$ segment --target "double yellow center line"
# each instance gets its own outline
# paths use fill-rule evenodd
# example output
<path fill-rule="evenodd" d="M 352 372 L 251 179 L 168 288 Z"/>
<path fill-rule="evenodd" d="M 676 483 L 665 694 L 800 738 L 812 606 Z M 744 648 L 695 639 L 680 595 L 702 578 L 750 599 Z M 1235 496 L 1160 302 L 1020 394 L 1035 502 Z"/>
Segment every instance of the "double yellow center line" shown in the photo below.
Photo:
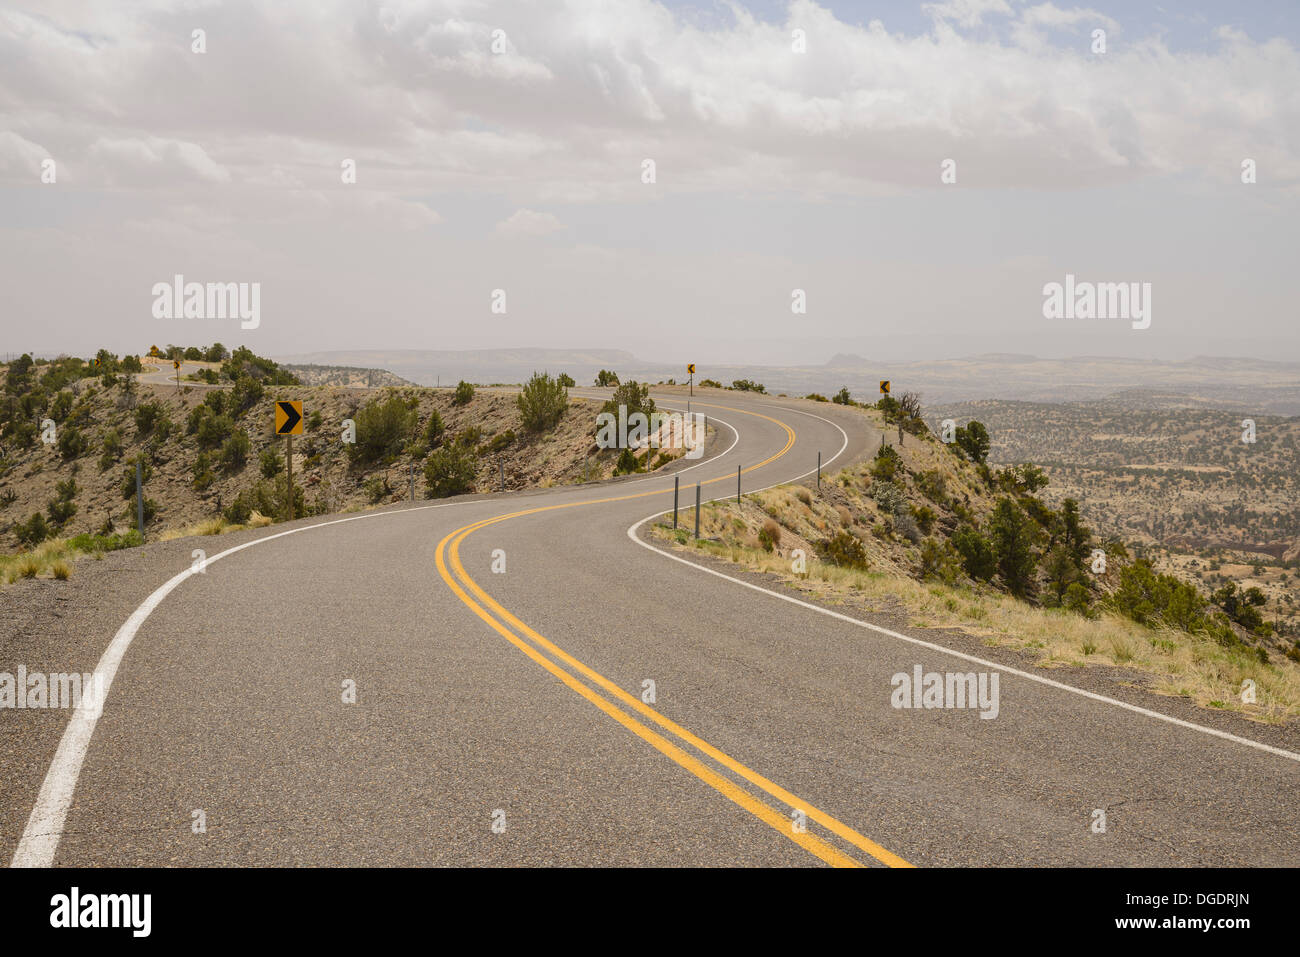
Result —
<path fill-rule="evenodd" d="M 436 567 L 449 588 L 481 619 L 544 669 L 620 724 L 741 807 L 823 861 L 834 866 L 858 867 L 860 862 L 798 824 L 794 818 L 759 799 L 656 730 L 652 724 L 753 785 L 776 800 L 888 866 L 909 868 L 910 864 L 833 817 L 803 801 L 690 732 L 572 656 L 520 620 L 487 594 L 467 573 L 459 557 L 459 546 L 475 531 L 522 516 L 664 494 L 667 490 L 645 492 L 521 510 L 466 525 L 442 538 L 436 552 Z M 768 416 L 737 409 L 728 410 L 772 420 L 787 432 L 787 443 L 778 453 L 743 471 L 752 471 L 784 455 L 794 445 L 795 433 L 788 425 Z M 614 702 L 630 707 L 637 715 L 630 714 Z M 701 484 L 727 480 L 726 475 Z"/>

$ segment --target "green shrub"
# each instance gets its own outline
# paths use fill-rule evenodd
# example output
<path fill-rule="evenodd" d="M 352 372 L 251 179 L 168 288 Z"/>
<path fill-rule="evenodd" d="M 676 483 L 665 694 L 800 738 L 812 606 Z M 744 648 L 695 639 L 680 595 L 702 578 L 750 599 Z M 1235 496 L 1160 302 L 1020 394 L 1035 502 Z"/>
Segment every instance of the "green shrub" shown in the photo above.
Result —
<path fill-rule="evenodd" d="M 517 399 L 517 404 L 525 430 L 532 432 L 540 432 L 554 427 L 560 420 L 568 404 L 568 392 L 566 387 L 546 373 L 534 373 L 522 389 Z"/>
<path fill-rule="evenodd" d="M 978 581 L 989 581 L 997 571 L 997 560 L 991 542 L 975 528 L 969 525 L 961 525 L 952 536 L 951 541 L 961 558 L 962 564 L 967 575 Z"/>
<path fill-rule="evenodd" d="M 621 450 L 613 472 L 615 476 L 626 474 L 631 474 L 644 471 L 640 461 L 630 448 L 625 448 Z"/>
<path fill-rule="evenodd" d="M 203 449 L 216 449 L 235 433 L 235 424 L 231 417 L 225 414 L 210 414 L 203 417 L 199 423 L 196 435 L 199 446 Z"/>
<path fill-rule="evenodd" d="M 1038 528 L 1020 506 L 1011 498 L 1003 497 L 998 502 L 990 521 L 990 534 L 997 557 L 998 571 L 1009 590 L 1018 597 L 1028 597 L 1034 593 L 1037 559 L 1034 549 L 1039 537 Z"/>
<path fill-rule="evenodd" d="M 762 384 L 746 379 L 739 379 L 732 382 L 731 388 L 740 391 L 747 391 L 766 394 L 766 389 Z"/>
<path fill-rule="evenodd" d="M 933 509 L 923 505 L 918 507 L 915 506 L 911 507 L 911 514 L 917 525 L 924 534 L 929 535 L 933 529 L 933 526 L 937 516 Z"/>
<path fill-rule="evenodd" d="M 418 422 L 417 414 L 401 396 L 392 395 L 385 399 L 376 399 L 362 408 L 355 414 L 356 442 L 348 446 L 349 461 L 354 465 L 367 465 L 380 462 L 388 464 L 395 460 L 414 433 Z"/>
<path fill-rule="evenodd" d="M 441 442 L 445 429 L 444 422 L 437 408 L 433 409 L 422 435 L 423 441 L 428 449 L 436 448 Z"/>
<path fill-rule="evenodd" d="M 1062 599 L 1063 607 L 1088 617 L 1091 611 L 1091 594 L 1085 586 L 1078 582 L 1073 582 L 1067 586 Z"/>
<path fill-rule="evenodd" d="M 137 432 L 141 436 L 151 433 L 160 419 L 165 416 L 165 409 L 161 403 L 152 400 L 141 404 L 135 409 L 134 420 Z"/>
<path fill-rule="evenodd" d="M 72 459 L 85 453 L 90 444 L 81 431 L 72 426 L 65 426 L 59 431 L 57 445 L 64 459 Z"/>
<path fill-rule="evenodd" d="M 237 417 L 242 415 L 263 398 L 265 390 L 261 382 L 247 374 L 241 374 L 236 380 L 234 386 L 230 391 L 230 396 L 227 402 L 227 410 Z"/>
<path fill-rule="evenodd" d="M 211 486 L 216 477 L 212 469 L 211 458 L 208 452 L 200 452 L 196 459 L 192 471 L 194 490 L 202 491 Z"/>
<path fill-rule="evenodd" d="M 848 387 L 845 386 L 830 399 L 833 403 L 846 406 L 853 404 Z"/>
<path fill-rule="evenodd" d="M 824 403 L 829 401 L 826 396 L 814 392 L 809 394 L 805 397 L 806 399 L 818 402 L 822 402 Z"/>
<path fill-rule="evenodd" d="M 946 502 L 946 476 L 940 471 L 936 469 L 921 472 L 916 478 L 917 488 L 932 501 L 942 505 Z"/>
<path fill-rule="evenodd" d="M 619 378 L 615 372 L 607 370 L 601 369 L 595 377 L 594 384 L 601 387 L 616 386 L 620 385 Z"/>
<path fill-rule="evenodd" d="M 260 453 L 259 460 L 261 474 L 264 478 L 273 479 L 284 469 L 284 462 L 282 457 L 275 446 L 269 446 Z"/>
<path fill-rule="evenodd" d="M 955 447 L 963 454 L 972 461 L 979 464 L 985 464 L 990 447 L 990 439 L 986 428 L 982 423 L 973 420 L 965 427 L 960 427 L 956 430 L 955 441 Z"/>
<path fill-rule="evenodd" d="M 869 568 L 869 562 L 864 544 L 857 536 L 846 530 L 842 530 L 822 541 L 818 548 L 824 559 L 838 566 L 859 569 Z"/>
<path fill-rule="evenodd" d="M 40 513 L 34 513 L 27 522 L 15 525 L 14 533 L 20 545 L 30 548 L 41 543 L 53 533 L 45 519 Z"/>
<path fill-rule="evenodd" d="M 113 466 L 121 457 L 125 453 L 120 434 L 117 429 L 111 428 L 105 434 L 102 444 L 102 453 L 99 463 L 99 470 L 102 472 Z"/>
<path fill-rule="evenodd" d="M 70 478 L 56 483 L 56 498 L 47 503 L 47 513 L 52 524 L 55 528 L 60 528 L 75 515 L 78 510 L 74 500 L 77 492 L 77 487 L 74 479 Z"/>
<path fill-rule="evenodd" d="M 880 507 L 881 511 L 892 517 L 906 514 L 907 503 L 904 489 L 897 482 L 889 481 L 881 481 L 872 485 L 869 495 Z"/>
<path fill-rule="evenodd" d="M 85 533 L 73 537 L 67 540 L 68 547 L 79 551 L 89 553 L 114 551 L 129 547 L 135 547 L 141 545 L 143 541 L 138 530 L 133 529 L 125 533 L 93 534 Z"/>
<path fill-rule="evenodd" d="M 774 521 L 770 519 L 765 521 L 758 534 L 758 539 L 761 546 L 765 551 L 771 552 L 779 546 L 781 538 L 781 527 Z"/>
<path fill-rule="evenodd" d="M 371 504 L 377 504 L 392 494 L 392 489 L 386 474 L 373 476 L 364 483 L 363 488 Z"/>
<path fill-rule="evenodd" d="M 950 541 L 928 537 L 922 544 L 920 550 L 920 574 L 923 579 L 937 579 L 951 585 L 958 581 L 963 570 L 961 556 Z"/>
<path fill-rule="evenodd" d="M 1120 570 L 1119 585 L 1107 600 L 1112 607 L 1140 624 L 1155 625 L 1158 621 L 1186 631 L 1208 629 L 1211 624 L 1206 614 L 1208 604 L 1195 587 L 1171 575 L 1155 572 L 1148 561 L 1140 559 Z"/>
<path fill-rule="evenodd" d="M 225 520 L 233 524 L 246 524 L 251 517 L 253 507 L 251 497 L 247 491 L 241 491 L 235 499 L 223 509 L 222 514 Z"/>
<path fill-rule="evenodd" d="M 246 347 L 240 346 L 222 363 L 221 374 L 224 379 L 235 383 L 241 376 L 246 375 L 260 382 L 270 385 L 299 385 L 299 381 L 294 375 L 282 369 L 272 360 L 257 356 Z"/>
<path fill-rule="evenodd" d="M 870 471 L 872 478 L 879 481 L 888 482 L 893 481 L 902 467 L 902 461 L 901 457 L 895 448 L 889 445 L 881 445 L 874 458 Z"/>
<path fill-rule="evenodd" d="M 425 463 L 424 469 L 429 498 L 441 498 L 468 492 L 473 489 L 477 468 L 476 457 L 472 447 L 457 441 L 431 453 Z"/>
<path fill-rule="evenodd" d="M 633 413 L 640 412 L 648 418 L 657 410 L 654 400 L 649 397 L 649 386 L 640 384 L 633 379 L 626 383 L 618 384 L 612 396 L 602 407 L 602 412 L 618 415 L 620 406 L 625 406 L 629 418 Z"/>
<path fill-rule="evenodd" d="M 508 430 L 495 436 L 485 447 L 486 452 L 490 454 L 495 454 L 500 452 L 513 443 L 516 439 L 516 435 L 513 430 Z"/>
<path fill-rule="evenodd" d="M 560 373 L 556 380 L 563 388 L 571 388 L 576 385 L 575 381 L 572 377 L 565 373 Z"/>
<path fill-rule="evenodd" d="M 475 392 L 474 386 L 463 380 L 459 382 L 454 391 L 453 398 L 453 403 L 457 405 L 466 405 L 473 399 Z"/>
<path fill-rule="evenodd" d="M 235 471 L 245 466 L 250 450 L 250 440 L 246 431 L 240 429 L 233 432 L 222 446 L 220 456 L 221 466 L 227 471 Z"/>

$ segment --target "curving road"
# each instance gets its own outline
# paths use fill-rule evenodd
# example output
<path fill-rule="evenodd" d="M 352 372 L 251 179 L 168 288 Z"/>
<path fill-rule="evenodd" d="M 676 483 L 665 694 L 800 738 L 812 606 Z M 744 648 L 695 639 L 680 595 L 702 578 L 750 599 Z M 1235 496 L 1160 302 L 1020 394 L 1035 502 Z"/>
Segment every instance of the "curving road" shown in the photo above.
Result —
<path fill-rule="evenodd" d="M 762 589 L 761 578 L 668 555 L 639 538 L 644 519 L 671 507 L 672 473 L 596 485 L 445 501 L 333 519 L 317 518 L 213 541 L 204 574 L 188 572 L 190 541 L 155 546 L 116 590 L 153 607 L 107 621 L 89 640 L 119 664 L 101 718 L 49 741 L 5 799 L 27 819 L 23 833 L 0 836 L 17 865 L 1103 865 L 1300 864 L 1295 815 L 1300 755 L 1146 710 L 1062 684 L 991 661 L 957 639 L 837 616 Z M 700 480 L 705 498 L 734 496 L 737 464 L 747 491 L 809 475 L 820 452 L 831 471 L 880 442 L 851 409 L 732 394 L 695 398 L 718 432 L 704 461 L 678 464 L 685 507 Z M 970 710 L 892 709 L 892 674 L 923 670 L 1000 672 L 1000 711 L 991 721 Z M 1094 808 L 1108 810 L 1108 831 L 1093 833 Z M 345 682 L 355 682 L 356 703 L 343 702 Z M 206 832 L 191 827 L 201 809 Z"/>

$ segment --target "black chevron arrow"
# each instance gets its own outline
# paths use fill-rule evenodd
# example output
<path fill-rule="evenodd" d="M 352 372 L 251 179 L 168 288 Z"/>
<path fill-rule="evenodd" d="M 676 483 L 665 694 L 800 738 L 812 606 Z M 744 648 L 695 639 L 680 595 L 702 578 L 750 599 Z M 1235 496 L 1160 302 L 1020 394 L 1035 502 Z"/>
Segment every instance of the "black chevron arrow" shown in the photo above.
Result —
<path fill-rule="evenodd" d="M 279 434 L 288 434 L 292 432 L 302 417 L 291 402 L 276 402 L 286 419 L 279 430 Z"/>

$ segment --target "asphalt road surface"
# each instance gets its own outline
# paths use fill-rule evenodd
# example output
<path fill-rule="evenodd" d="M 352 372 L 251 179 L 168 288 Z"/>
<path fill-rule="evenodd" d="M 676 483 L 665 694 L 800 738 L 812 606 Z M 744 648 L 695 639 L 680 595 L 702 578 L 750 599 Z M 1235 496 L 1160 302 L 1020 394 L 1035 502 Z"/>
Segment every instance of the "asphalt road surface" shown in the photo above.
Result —
<path fill-rule="evenodd" d="M 670 474 L 586 486 L 430 502 L 373 513 L 310 519 L 236 535 L 147 546 L 102 601 L 113 617 L 85 626 L 84 644 L 118 665 L 98 721 L 51 713 L 23 718 L 40 724 L 11 765 L 0 851 L 21 865 L 1300 865 L 1295 812 L 1300 756 L 1161 718 L 991 663 L 984 664 L 751 587 L 758 577 L 674 558 L 640 540 L 650 516 L 672 507 Z M 728 393 L 694 400 L 718 431 L 705 459 L 676 466 L 684 509 L 701 481 L 704 499 L 733 495 L 738 464 L 746 492 L 810 474 L 820 452 L 830 472 L 880 441 L 850 409 Z M 1000 673 L 1000 710 L 991 721 L 972 709 L 894 709 L 892 675 L 924 671 Z M 208 548 L 206 571 L 190 574 L 190 547 Z M 1095 831 L 1096 810 L 1107 811 L 1107 831 Z"/>

